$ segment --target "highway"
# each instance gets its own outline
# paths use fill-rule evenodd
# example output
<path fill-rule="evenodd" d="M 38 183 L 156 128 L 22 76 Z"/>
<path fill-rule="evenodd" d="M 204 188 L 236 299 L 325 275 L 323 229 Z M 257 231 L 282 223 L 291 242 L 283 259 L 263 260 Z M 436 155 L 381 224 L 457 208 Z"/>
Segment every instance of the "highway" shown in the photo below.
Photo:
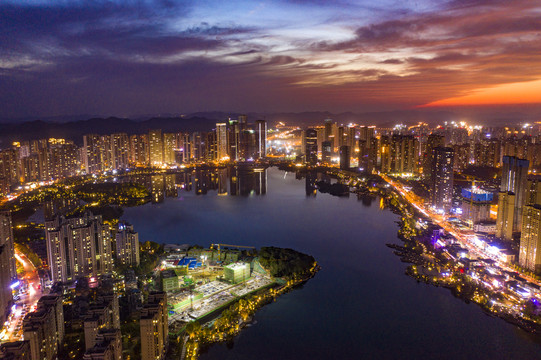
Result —
<path fill-rule="evenodd" d="M 534 284 L 541 287 L 541 283 L 527 274 L 522 273 L 502 262 L 492 254 L 488 253 L 477 247 L 469 241 L 468 237 L 464 234 L 452 224 L 445 220 L 444 216 L 433 212 L 424 205 L 424 201 L 412 192 L 405 189 L 401 183 L 394 181 L 385 174 L 379 174 L 382 178 L 396 190 L 402 197 L 423 214 L 441 227 L 450 234 L 454 236 L 469 252 L 477 257 L 486 259 L 489 258 L 495 260 L 498 267 L 506 271 L 519 273 L 521 277 Z"/>

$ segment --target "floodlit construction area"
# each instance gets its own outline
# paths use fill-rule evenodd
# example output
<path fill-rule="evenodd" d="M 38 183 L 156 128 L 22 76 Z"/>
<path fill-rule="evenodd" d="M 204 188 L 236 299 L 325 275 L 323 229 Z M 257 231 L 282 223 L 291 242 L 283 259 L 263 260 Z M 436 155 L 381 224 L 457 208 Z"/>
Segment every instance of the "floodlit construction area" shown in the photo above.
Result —
<path fill-rule="evenodd" d="M 186 323 L 204 316 L 212 312 L 237 298 L 267 286 L 274 282 L 268 277 L 256 274 L 244 282 L 237 284 L 231 284 L 217 280 L 195 287 L 191 293 L 185 293 L 182 297 L 171 295 L 169 303 L 170 306 L 169 319 L 170 324 L 177 322 Z"/>

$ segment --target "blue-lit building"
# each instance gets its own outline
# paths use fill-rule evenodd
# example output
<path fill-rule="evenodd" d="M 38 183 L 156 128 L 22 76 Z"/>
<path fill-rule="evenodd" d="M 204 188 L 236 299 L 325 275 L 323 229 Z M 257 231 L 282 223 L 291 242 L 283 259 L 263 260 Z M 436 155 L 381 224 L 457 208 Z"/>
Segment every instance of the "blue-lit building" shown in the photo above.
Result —
<path fill-rule="evenodd" d="M 490 221 L 490 208 L 493 198 L 493 194 L 494 193 L 473 187 L 475 188 L 463 188 L 461 192 L 462 201 L 461 206 L 462 213 L 461 216 L 462 220 L 466 221 L 473 225 L 482 222 Z"/>
<path fill-rule="evenodd" d="M 472 200 L 475 202 L 492 202 L 493 198 L 493 193 L 476 188 L 470 189 L 472 188 L 463 188 L 461 194 L 464 199 Z"/>

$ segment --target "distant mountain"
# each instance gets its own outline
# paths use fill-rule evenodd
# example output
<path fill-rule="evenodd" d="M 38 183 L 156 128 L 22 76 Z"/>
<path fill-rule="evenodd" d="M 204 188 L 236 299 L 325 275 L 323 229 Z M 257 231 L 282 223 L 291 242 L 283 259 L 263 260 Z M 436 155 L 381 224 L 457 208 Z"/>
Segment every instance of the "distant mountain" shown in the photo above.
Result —
<path fill-rule="evenodd" d="M 208 131 L 214 128 L 216 121 L 204 118 L 195 117 L 185 118 L 153 118 L 142 121 L 136 121 L 122 118 L 111 117 L 107 118 L 94 118 L 82 121 L 75 121 L 64 123 L 57 123 L 38 120 L 20 123 L 14 123 L 0 124 L 0 148 L 4 148 L 13 142 L 55 137 L 70 139 L 81 146 L 83 135 L 92 133 L 97 134 L 108 134 L 122 132 L 133 134 L 138 134 L 147 132 L 152 129 L 161 129 L 165 132 L 188 131 Z"/>
<path fill-rule="evenodd" d="M 88 117 L 81 120 L 81 116 L 63 116 L 44 118 L 39 120 L 0 122 L 0 148 L 5 148 L 14 141 L 20 141 L 53 137 L 70 139 L 78 144 L 82 144 L 82 136 L 89 133 L 104 134 L 109 134 L 117 132 L 125 132 L 131 134 L 138 134 L 147 132 L 151 129 L 161 129 L 165 132 L 188 131 L 208 131 L 214 128 L 216 123 L 226 121 L 229 117 L 236 118 L 241 114 L 236 112 L 213 111 L 211 112 L 199 112 L 178 116 L 158 116 L 146 115 L 129 118 L 110 117 L 106 118 L 98 117 Z M 532 123 L 541 120 L 541 105 L 505 107 L 497 108 L 467 107 L 450 109 L 434 108 L 420 108 L 420 109 L 357 113 L 347 112 L 335 114 L 326 111 L 261 113 L 255 112 L 246 113 L 249 123 L 259 119 L 266 119 L 271 127 L 279 122 L 306 127 L 322 124 L 325 119 L 330 118 L 340 124 L 355 123 L 365 125 L 376 125 L 382 127 L 391 127 L 399 123 L 410 125 L 423 122 L 433 125 L 442 124 L 446 121 L 465 121 L 472 124 L 478 124 L 492 126 L 501 126 L 528 122 Z"/>

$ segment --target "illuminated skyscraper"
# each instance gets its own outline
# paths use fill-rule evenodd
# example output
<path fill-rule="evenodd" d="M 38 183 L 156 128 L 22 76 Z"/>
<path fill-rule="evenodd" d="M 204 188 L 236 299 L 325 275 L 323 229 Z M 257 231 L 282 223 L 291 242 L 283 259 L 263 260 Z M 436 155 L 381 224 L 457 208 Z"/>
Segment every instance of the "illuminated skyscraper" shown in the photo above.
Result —
<path fill-rule="evenodd" d="M 129 139 L 128 135 L 124 133 L 117 133 L 111 135 L 112 161 L 112 169 L 126 169 L 129 164 L 129 152 L 130 148 Z"/>
<path fill-rule="evenodd" d="M 525 196 L 528 173 L 529 161 L 510 156 L 503 156 L 502 178 L 499 196 L 497 226 L 497 236 L 507 240 L 513 240 L 512 233 L 521 231 L 522 213 L 522 209 L 525 204 L 524 200 Z M 510 206 L 510 198 L 514 201 L 512 209 Z M 511 223 L 508 222 L 512 219 Z"/>
<path fill-rule="evenodd" d="M 332 163 L 331 162 L 332 150 L 332 146 L 330 141 L 323 141 L 322 144 L 322 162 L 328 164 Z"/>
<path fill-rule="evenodd" d="M 175 162 L 175 149 L 177 148 L 176 139 L 176 134 L 174 133 L 164 133 L 163 136 L 163 145 L 164 163 L 170 165 L 174 164 Z"/>
<path fill-rule="evenodd" d="M 4 324 L 9 313 L 12 301 L 12 290 L 11 285 L 17 279 L 16 266 L 14 255 L 14 243 L 11 216 L 9 212 L 0 212 L 0 324 Z"/>
<path fill-rule="evenodd" d="M 110 229 L 108 224 L 103 224 L 101 215 L 95 216 L 88 212 L 80 217 L 70 217 L 58 216 L 45 222 L 47 250 L 49 265 L 53 282 L 66 282 L 82 276 L 96 276 L 111 273 L 113 269 Z"/>
<path fill-rule="evenodd" d="M 267 145 L 267 124 L 266 120 L 257 120 L 256 123 L 255 135 L 256 145 L 256 158 L 265 158 L 267 151 L 266 149 Z"/>
<path fill-rule="evenodd" d="M 305 130 L 305 162 L 311 165 L 317 164 L 318 157 L 317 138 L 317 131 L 312 128 Z"/>
<path fill-rule="evenodd" d="M 56 359 L 59 348 L 63 340 L 64 330 L 64 318 L 62 306 L 62 297 L 57 295 L 49 295 L 41 298 L 38 302 L 36 311 L 28 313 L 23 320 L 23 335 L 25 340 L 29 342 L 30 351 L 32 360 L 37 359 Z"/>
<path fill-rule="evenodd" d="M 430 134 L 427 139 L 425 146 L 422 162 L 423 172 L 423 176 L 427 181 L 428 184 L 432 183 L 431 176 L 432 174 L 431 167 L 433 163 L 433 150 L 437 147 L 443 147 L 445 143 L 445 139 L 442 135 L 434 134 Z"/>
<path fill-rule="evenodd" d="M 524 206 L 523 213 L 522 228 L 521 233 L 519 259 L 519 264 L 523 267 L 538 273 L 541 272 L 541 204 L 537 204 L 533 205 Z"/>
<path fill-rule="evenodd" d="M 100 296 L 98 302 L 90 305 L 84 317 L 84 325 L 85 349 L 87 350 L 92 348 L 101 340 L 98 336 L 100 329 L 120 329 L 119 299 L 118 294 L 113 293 L 109 293 Z"/>
<path fill-rule="evenodd" d="M 228 152 L 228 146 L 227 127 L 227 123 L 216 123 L 216 131 L 217 153 L 217 160 L 221 161 L 229 159 Z"/>
<path fill-rule="evenodd" d="M 343 170 L 349 170 L 350 168 L 350 161 L 351 153 L 350 149 L 352 149 L 347 145 L 343 145 L 341 146 L 340 147 L 340 169 Z"/>
<path fill-rule="evenodd" d="M 336 135 L 335 132 L 336 124 L 332 122 L 334 121 L 331 119 L 325 119 L 325 141 L 330 141 L 331 143 L 331 147 L 333 154 L 334 152 L 334 147 L 336 146 L 335 139 Z"/>
<path fill-rule="evenodd" d="M 141 345 L 141 358 L 146 359 L 161 360 L 165 358 L 168 342 L 168 321 L 167 296 L 165 292 L 151 292 L 148 297 L 148 303 L 144 305 L 141 311 L 140 327 Z"/>
<path fill-rule="evenodd" d="M 129 162 L 136 166 L 142 166 L 147 164 L 148 160 L 148 134 L 141 135 L 130 135 L 130 149 Z"/>
<path fill-rule="evenodd" d="M 391 163 L 391 171 L 394 173 L 416 173 L 418 169 L 418 141 L 413 136 L 405 135 L 393 135 L 391 139 L 390 149 Z"/>
<path fill-rule="evenodd" d="M 134 231 L 133 226 L 123 221 L 118 223 L 118 229 L 116 233 L 116 255 L 121 264 L 126 265 L 139 265 L 140 261 L 139 246 L 138 233 Z"/>
<path fill-rule="evenodd" d="M 446 211 L 450 210 L 452 204 L 453 190 L 453 152 L 452 148 L 444 147 L 437 147 L 433 149 L 433 156 L 431 192 L 431 205 L 437 209 Z"/>
<path fill-rule="evenodd" d="M 101 153 L 100 146 L 101 141 L 99 135 L 93 134 L 88 134 L 83 136 L 84 160 L 84 164 L 85 170 L 87 174 L 91 174 L 98 173 L 102 171 Z"/>
<path fill-rule="evenodd" d="M 164 152 L 163 139 L 161 130 L 151 130 L 149 133 L 149 139 L 148 137 L 149 145 L 149 165 L 153 167 L 161 167 L 164 163 Z"/>
<path fill-rule="evenodd" d="M 380 164 L 380 168 L 381 172 L 386 173 L 391 173 L 391 149 L 390 151 L 391 144 L 389 136 L 383 134 L 379 140 L 379 150 Z"/>

